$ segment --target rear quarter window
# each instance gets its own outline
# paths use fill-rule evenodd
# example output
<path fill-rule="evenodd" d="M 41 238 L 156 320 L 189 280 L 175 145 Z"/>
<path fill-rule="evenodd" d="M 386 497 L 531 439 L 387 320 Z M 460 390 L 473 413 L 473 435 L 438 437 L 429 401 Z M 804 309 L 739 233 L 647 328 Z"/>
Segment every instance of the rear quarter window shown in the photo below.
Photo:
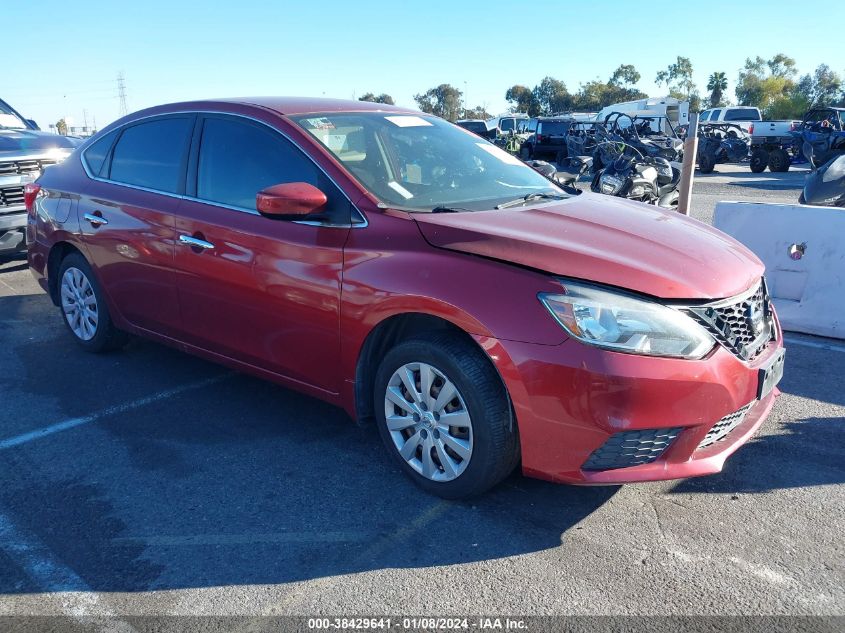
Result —
<path fill-rule="evenodd" d="M 107 134 L 89 146 L 83 153 L 83 160 L 88 169 L 89 173 L 94 177 L 99 176 L 105 162 L 107 156 L 118 133 L 118 129 Z"/>

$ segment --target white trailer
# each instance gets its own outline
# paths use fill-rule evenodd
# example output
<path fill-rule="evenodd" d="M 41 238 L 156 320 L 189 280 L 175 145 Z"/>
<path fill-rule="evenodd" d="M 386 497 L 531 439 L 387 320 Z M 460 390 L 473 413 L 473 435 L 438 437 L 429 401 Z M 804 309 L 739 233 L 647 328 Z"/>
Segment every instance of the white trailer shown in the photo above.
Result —
<path fill-rule="evenodd" d="M 641 114 L 644 116 L 665 116 L 667 120 L 671 122 L 672 126 L 677 129 L 681 125 L 689 123 L 689 102 L 679 100 L 669 96 L 664 97 L 648 98 L 632 101 L 613 104 L 605 107 L 596 116 L 596 121 L 603 122 L 606 117 L 613 112 L 623 112 L 632 116 L 639 111 L 649 111 Z"/>

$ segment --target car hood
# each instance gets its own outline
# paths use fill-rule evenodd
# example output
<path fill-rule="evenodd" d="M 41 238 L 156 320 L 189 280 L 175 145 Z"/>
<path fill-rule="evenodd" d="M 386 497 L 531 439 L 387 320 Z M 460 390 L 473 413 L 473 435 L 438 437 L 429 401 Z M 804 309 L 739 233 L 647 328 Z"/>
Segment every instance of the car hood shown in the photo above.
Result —
<path fill-rule="evenodd" d="M 54 134 L 37 130 L 9 129 L 0 129 L 0 155 L 16 156 L 21 154 L 44 153 L 54 149 L 72 150 L 82 143 L 81 139 Z"/>
<path fill-rule="evenodd" d="M 554 274 L 607 284 L 666 299 L 712 299 L 730 297 L 747 289 L 763 275 L 763 263 L 747 248 L 729 236 L 705 224 L 672 211 L 597 194 L 585 193 L 564 201 L 530 207 L 474 212 L 431 214 L 417 213 L 413 216 L 426 240 L 434 246 L 513 263 Z"/>

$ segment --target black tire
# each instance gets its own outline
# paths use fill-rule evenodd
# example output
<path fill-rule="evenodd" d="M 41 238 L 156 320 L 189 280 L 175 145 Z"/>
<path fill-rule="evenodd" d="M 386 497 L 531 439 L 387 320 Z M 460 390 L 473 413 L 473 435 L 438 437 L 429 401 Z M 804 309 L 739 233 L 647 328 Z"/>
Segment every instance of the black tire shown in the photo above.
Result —
<path fill-rule="evenodd" d="M 89 264 L 80 253 L 71 253 L 63 259 L 59 268 L 57 281 L 61 316 L 62 320 L 75 341 L 85 350 L 92 353 L 100 353 L 122 348 L 128 341 L 128 335 L 114 326 L 105 298 Z M 67 271 L 72 268 L 78 270 L 85 278 L 90 286 L 92 295 L 96 302 L 94 306 L 97 314 L 97 321 L 93 336 L 89 339 L 85 339 L 75 332 L 67 317 L 63 306 L 62 289 L 63 280 Z"/>
<path fill-rule="evenodd" d="M 557 166 L 562 166 L 568 157 L 568 153 L 565 149 L 557 152 L 555 156 L 555 162 Z"/>
<path fill-rule="evenodd" d="M 769 153 L 769 158 L 768 165 L 771 172 L 781 173 L 786 172 L 789 170 L 791 160 L 789 154 L 781 148 L 777 148 Z"/>
<path fill-rule="evenodd" d="M 753 173 L 762 173 L 768 165 L 769 159 L 769 155 L 767 151 L 763 149 L 756 149 L 752 151 L 750 162 L 750 168 Z"/>
<path fill-rule="evenodd" d="M 708 174 L 713 172 L 715 167 L 715 157 L 710 153 L 705 153 L 700 156 L 698 160 L 699 170 L 704 174 Z"/>
<path fill-rule="evenodd" d="M 799 194 L 799 198 L 798 200 L 799 204 L 804 205 L 806 204 L 806 202 L 803 191 Z"/>
<path fill-rule="evenodd" d="M 519 153 L 522 160 L 531 160 L 531 153 L 530 146 L 524 144 L 521 148 Z"/>
<path fill-rule="evenodd" d="M 449 499 L 467 498 L 478 495 L 490 489 L 510 474 L 519 461 L 519 442 L 516 424 L 505 388 L 496 370 L 486 355 L 462 335 L 454 332 L 431 332 L 403 342 L 389 351 L 378 368 L 374 388 L 374 406 L 379 432 L 388 451 L 407 475 L 422 489 L 432 494 Z M 435 481 L 422 475 L 402 457 L 387 426 L 385 408 L 385 397 L 391 378 L 397 370 L 409 363 L 425 363 L 447 376 L 457 389 L 471 420 L 471 453 L 462 472 L 449 481 Z M 435 467 L 438 474 L 446 472 L 441 463 Z M 432 381 L 432 395 L 437 387 L 436 382 Z M 414 448 L 414 459 L 422 460 L 422 451 L 418 459 Z M 410 428 L 405 431 L 410 434 L 417 432 Z M 424 427 L 419 433 L 425 433 Z"/>

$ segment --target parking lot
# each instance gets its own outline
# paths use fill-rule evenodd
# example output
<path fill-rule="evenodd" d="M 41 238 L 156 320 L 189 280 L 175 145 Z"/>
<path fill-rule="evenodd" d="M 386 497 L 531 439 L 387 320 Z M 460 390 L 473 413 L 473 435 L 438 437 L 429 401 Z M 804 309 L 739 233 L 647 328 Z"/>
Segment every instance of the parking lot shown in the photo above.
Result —
<path fill-rule="evenodd" d="M 423 494 L 390 463 L 374 428 L 354 426 L 343 412 L 318 401 L 149 342 L 135 341 L 119 353 L 97 356 L 82 353 L 62 326 L 59 313 L 33 280 L 23 258 L 0 262 L 0 385 L 0 614 L 131 615 L 186 614 L 388 614 L 532 613 L 543 614 L 845 614 L 845 560 L 842 535 L 845 522 L 845 342 L 789 334 L 783 394 L 761 432 L 729 460 L 723 473 L 701 479 L 619 487 L 568 487 L 513 476 L 489 494 L 470 502 L 448 502 Z M 714 174 L 696 178 L 693 216 L 710 222 L 717 200 L 797 201 L 804 172 L 750 174 L 747 167 L 719 166 Z"/>

